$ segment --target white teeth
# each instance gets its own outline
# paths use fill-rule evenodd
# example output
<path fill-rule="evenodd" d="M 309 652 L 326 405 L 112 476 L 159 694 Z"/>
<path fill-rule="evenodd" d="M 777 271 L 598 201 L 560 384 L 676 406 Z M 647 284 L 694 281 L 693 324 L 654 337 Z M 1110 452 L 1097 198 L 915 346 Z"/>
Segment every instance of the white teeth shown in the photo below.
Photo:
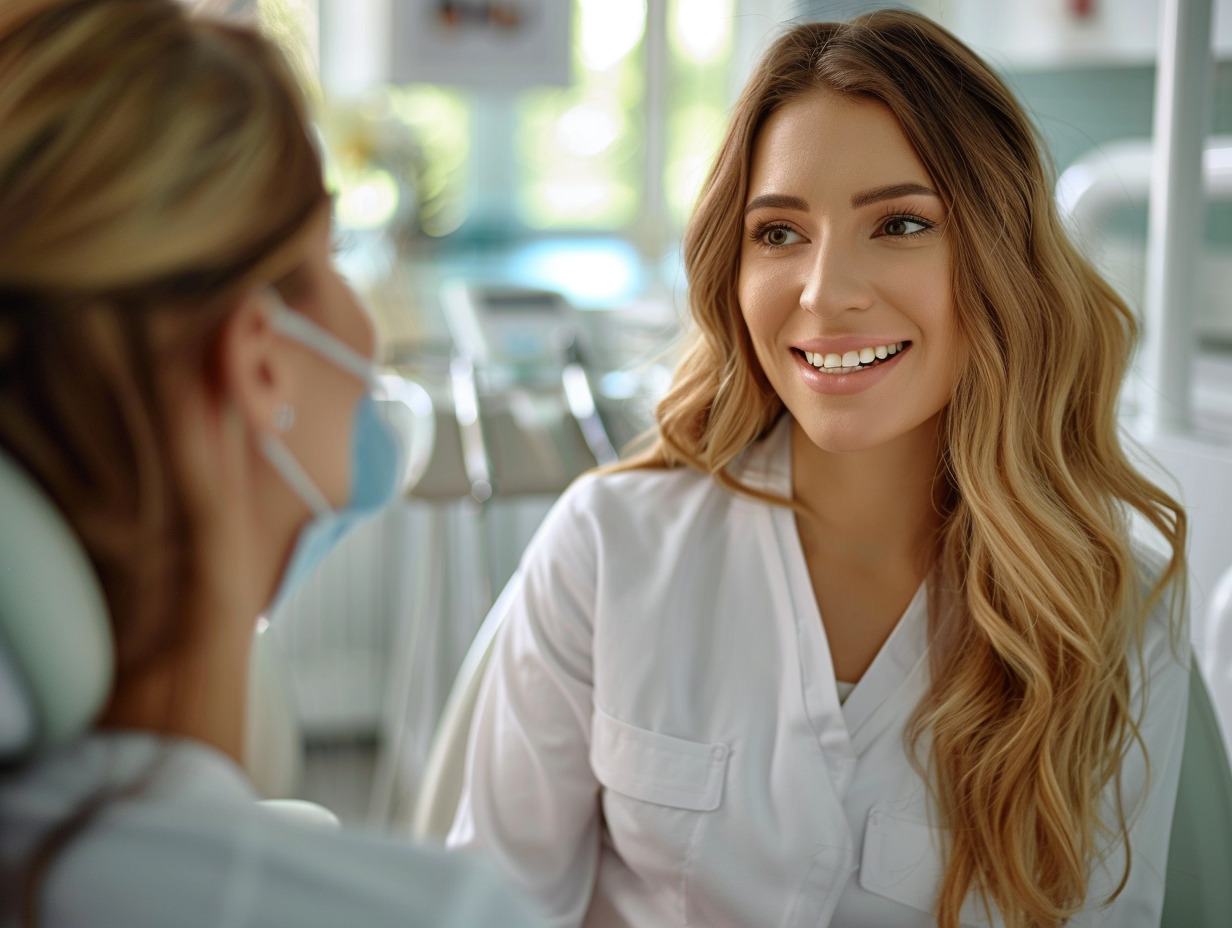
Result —
<path fill-rule="evenodd" d="M 877 360 L 883 360 L 896 354 L 903 349 L 904 342 L 896 342 L 887 344 L 867 347 L 842 353 L 802 352 L 810 365 L 823 370 L 831 370 L 837 373 L 845 373 L 860 369 L 861 365 L 868 365 Z"/>

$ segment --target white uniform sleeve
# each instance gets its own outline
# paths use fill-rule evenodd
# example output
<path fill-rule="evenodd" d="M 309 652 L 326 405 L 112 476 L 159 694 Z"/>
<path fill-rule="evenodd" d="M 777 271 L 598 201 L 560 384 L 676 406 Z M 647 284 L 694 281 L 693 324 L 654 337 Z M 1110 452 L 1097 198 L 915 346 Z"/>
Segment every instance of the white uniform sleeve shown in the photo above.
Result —
<path fill-rule="evenodd" d="M 465 779 L 458 811 L 448 845 L 480 849 L 536 901 L 555 927 L 580 926 L 591 899 L 600 848 L 599 787 L 588 762 L 592 711 L 592 647 L 596 576 L 596 535 L 586 507 L 578 504 L 581 486 L 575 485 L 554 508 L 526 552 L 520 572 L 501 600 L 507 611 L 474 715 Z"/>
<path fill-rule="evenodd" d="M 1125 857 L 1122 850 L 1093 872 L 1085 912 L 1071 921 L 1075 928 L 1090 926 L 1158 926 L 1161 918 L 1169 843 L 1181 763 L 1188 704 L 1190 655 L 1188 642 L 1182 639 L 1174 649 L 1164 615 L 1153 616 L 1143 642 L 1143 666 L 1147 687 L 1135 686 L 1134 707 L 1141 712 L 1140 733 L 1146 753 L 1136 743 L 1132 745 L 1122 767 L 1122 785 L 1126 814 L 1130 821 L 1131 866 L 1126 887 L 1108 907 L 1100 905 L 1121 879 Z M 1130 669 L 1136 684 L 1142 679 L 1133 663 Z M 1105 815 L 1110 816 L 1113 807 L 1107 805 Z"/>

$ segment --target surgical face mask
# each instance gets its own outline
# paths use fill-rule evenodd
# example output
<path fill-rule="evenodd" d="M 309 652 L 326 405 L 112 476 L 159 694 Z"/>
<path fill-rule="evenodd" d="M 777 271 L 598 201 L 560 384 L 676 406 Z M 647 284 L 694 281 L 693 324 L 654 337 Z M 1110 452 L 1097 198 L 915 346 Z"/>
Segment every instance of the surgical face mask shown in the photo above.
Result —
<path fill-rule="evenodd" d="M 280 304 L 271 319 L 275 329 L 361 380 L 367 387 L 353 414 L 350 441 L 351 454 L 350 487 L 347 502 L 336 510 L 283 442 L 274 434 L 264 433 L 259 436 L 261 452 L 297 496 L 310 508 L 313 517 L 300 531 L 270 607 L 276 609 L 351 528 L 389 504 L 406 482 L 408 452 L 401 432 L 389 418 L 390 401 L 372 362 L 302 315 Z"/>

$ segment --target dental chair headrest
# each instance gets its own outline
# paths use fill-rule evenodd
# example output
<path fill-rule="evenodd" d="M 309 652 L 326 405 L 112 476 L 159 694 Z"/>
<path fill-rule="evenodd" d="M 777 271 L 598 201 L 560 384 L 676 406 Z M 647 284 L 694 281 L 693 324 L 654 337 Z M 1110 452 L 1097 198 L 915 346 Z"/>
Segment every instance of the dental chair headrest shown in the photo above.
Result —
<path fill-rule="evenodd" d="M 101 708 L 111 684 L 114 657 L 104 597 L 85 552 L 57 508 L 6 451 L 0 447 L 0 763 L 9 762 L 70 739 L 87 729 Z"/>

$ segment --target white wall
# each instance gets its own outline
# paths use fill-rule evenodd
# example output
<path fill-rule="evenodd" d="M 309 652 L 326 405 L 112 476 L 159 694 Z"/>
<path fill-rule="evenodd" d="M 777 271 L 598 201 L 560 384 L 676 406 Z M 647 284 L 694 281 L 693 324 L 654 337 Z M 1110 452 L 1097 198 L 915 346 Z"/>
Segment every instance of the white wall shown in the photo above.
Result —
<path fill-rule="evenodd" d="M 1161 0 L 1091 0 L 1089 17 L 1074 14 L 1074 0 L 1042 0 L 990 2 L 986 0 L 951 0 L 938 4 L 940 21 L 997 65 L 1018 68 L 1068 66 L 1088 64 L 1147 63 L 1155 59 L 1160 30 Z M 1224 56 L 1232 55 L 1232 0 L 1215 0 L 1215 50 Z"/>

